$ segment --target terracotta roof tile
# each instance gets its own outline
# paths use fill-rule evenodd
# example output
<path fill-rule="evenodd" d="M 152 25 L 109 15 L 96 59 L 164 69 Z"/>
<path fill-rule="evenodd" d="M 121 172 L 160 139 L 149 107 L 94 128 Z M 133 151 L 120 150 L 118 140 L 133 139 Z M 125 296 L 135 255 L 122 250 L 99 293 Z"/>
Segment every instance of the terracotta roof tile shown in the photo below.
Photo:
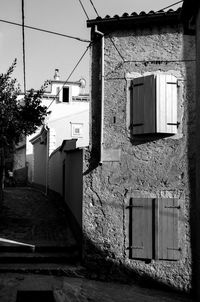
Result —
<path fill-rule="evenodd" d="M 96 19 L 92 19 L 87 21 L 87 26 L 90 27 L 95 24 L 99 24 L 99 21 L 101 24 L 106 23 L 109 21 L 109 23 L 118 21 L 122 21 L 125 22 L 126 20 L 129 21 L 133 21 L 142 20 L 142 19 L 150 21 L 151 18 L 156 18 L 169 17 L 169 18 L 174 16 L 175 17 L 179 15 L 180 15 L 181 9 L 182 8 L 178 8 L 177 10 L 170 9 L 167 11 L 162 10 L 158 11 L 154 11 L 152 10 L 147 13 L 143 11 L 139 12 L 141 13 L 134 12 L 130 13 L 124 12 L 121 16 L 117 15 L 117 14 L 112 17 L 108 15 L 105 16 L 105 18 L 97 17 Z"/>
<path fill-rule="evenodd" d="M 139 15 L 135 12 L 131 13 L 132 16 L 137 16 Z"/>
<path fill-rule="evenodd" d="M 155 14 L 155 13 L 152 9 L 148 14 L 150 15 Z"/>
<path fill-rule="evenodd" d="M 123 17 L 128 17 L 129 15 L 129 14 L 125 12 L 122 16 Z"/>
<path fill-rule="evenodd" d="M 147 14 L 143 11 L 142 11 L 138 14 L 141 16 L 146 16 Z"/>

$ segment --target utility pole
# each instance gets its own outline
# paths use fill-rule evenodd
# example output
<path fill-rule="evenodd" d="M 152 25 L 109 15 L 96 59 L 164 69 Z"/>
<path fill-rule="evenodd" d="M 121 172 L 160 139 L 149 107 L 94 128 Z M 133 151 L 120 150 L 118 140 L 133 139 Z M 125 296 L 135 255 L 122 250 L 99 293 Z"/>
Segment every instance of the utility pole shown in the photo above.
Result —
<path fill-rule="evenodd" d="M 25 63 L 26 65 L 25 58 L 25 37 L 24 22 L 24 0 L 22 0 L 22 36 L 23 52 L 23 74 L 24 90 L 24 94 L 26 94 L 26 70 L 25 66 L 26 68 Z"/>

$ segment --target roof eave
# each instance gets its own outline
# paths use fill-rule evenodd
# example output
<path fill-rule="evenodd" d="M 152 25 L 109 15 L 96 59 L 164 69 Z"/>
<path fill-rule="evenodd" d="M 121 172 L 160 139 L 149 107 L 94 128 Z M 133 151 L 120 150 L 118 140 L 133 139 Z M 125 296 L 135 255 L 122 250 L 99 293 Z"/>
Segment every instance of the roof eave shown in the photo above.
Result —
<path fill-rule="evenodd" d="M 45 132 L 46 135 L 47 131 L 47 130 L 45 126 L 43 125 L 40 132 L 37 134 L 31 139 L 30 140 L 31 143 L 34 144 L 35 144 Z"/>
<path fill-rule="evenodd" d="M 170 12 L 164 13 L 155 13 L 142 15 L 123 17 L 103 18 L 105 19 L 99 18 L 87 21 L 87 27 L 92 27 L 96 25 L 98 25 L 103 28 L 105 27 L 118 25 L 119 26 L 138 25 L 136 26 L 143 24 L 141 25 L 152 23 L 150 24 L 160 23 L 158 24 L 169 23 L 181 23 L 180 16 L 180 11 L 175 11 L 177 12 L 168 13 Z"/>

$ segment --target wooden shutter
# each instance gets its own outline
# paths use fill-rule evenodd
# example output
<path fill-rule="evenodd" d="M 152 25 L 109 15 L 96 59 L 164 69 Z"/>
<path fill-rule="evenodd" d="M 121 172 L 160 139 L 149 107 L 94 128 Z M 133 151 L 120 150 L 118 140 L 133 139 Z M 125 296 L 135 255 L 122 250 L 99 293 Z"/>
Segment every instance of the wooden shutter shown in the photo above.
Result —
<path fill-rule="evenodd" d="M 136 78 L 132 81 L 132 87 L 133 91 L 132 96 L 132 119 L 131 124 L 132 122 L 132 134 L 134 135 L 148 133 L 154 133 L 155 131 L 155 76 L 153 75 L 149 75 L 151 76 L 148 76 Z"/>
<path fill-rule="evenodd" d="M 59 87 L 57 87 L 56 90 L 57 99 L 60 103 L 61 101 L 61 92 Z"/>
<path fill-rule="evenodd" d="M 178 244 L 178 213 L 179 209 L 178 204 L 178 200 L 176 199 L 171 198 L 169 199 L 158 199 L 158 233 L 155 235 L 158 236 L 158 240 L 156 240 L 158 243 L 158 259 L 172 260 L 176 260 L 179 259 L 180 253 L 179 247 Z"/>
<path fill-rule="evenodd" d="M 131 222 L 131 241 L 130 252 L 131 258 L 148 259 L 152 259 L 152 199 L 144 198 L 132 198 L 131 201 L 130 207 L 131 211 L 131 219 L 130 224 Z"/>
<path fill-rule="evenodd" d="M 173 134 L 177 133 L 178 122 L 177 119 L 177 80 L 175 76 L 171 75 L 163 74 L 161 74 L 156 76 L 156 116 L 157 114 L 156 121 L 156 125 L 157 133 L 166 133 Z"/>

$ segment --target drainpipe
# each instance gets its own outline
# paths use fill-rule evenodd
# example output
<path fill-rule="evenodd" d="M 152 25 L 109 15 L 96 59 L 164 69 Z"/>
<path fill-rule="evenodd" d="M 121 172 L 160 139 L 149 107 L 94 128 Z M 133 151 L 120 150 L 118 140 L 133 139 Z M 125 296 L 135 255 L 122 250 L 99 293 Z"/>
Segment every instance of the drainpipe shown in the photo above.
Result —
<path fill-rule="evenodd" d="M 100 160 L 99 164 L 102 165 L 103 161 L 103 147 L 104 143 L 103 140 L 104 122 L 104 74 L 105 76 L 104 69 L 104 47 L 105 43 L 104 38 L 104 33 L 103 33 L 99 31 L 98 32 L 97 25 L 95 25 L 95 29 L 94 32 L 99 35 L 101 36 L 101 128 L 100 145 Z"/>

